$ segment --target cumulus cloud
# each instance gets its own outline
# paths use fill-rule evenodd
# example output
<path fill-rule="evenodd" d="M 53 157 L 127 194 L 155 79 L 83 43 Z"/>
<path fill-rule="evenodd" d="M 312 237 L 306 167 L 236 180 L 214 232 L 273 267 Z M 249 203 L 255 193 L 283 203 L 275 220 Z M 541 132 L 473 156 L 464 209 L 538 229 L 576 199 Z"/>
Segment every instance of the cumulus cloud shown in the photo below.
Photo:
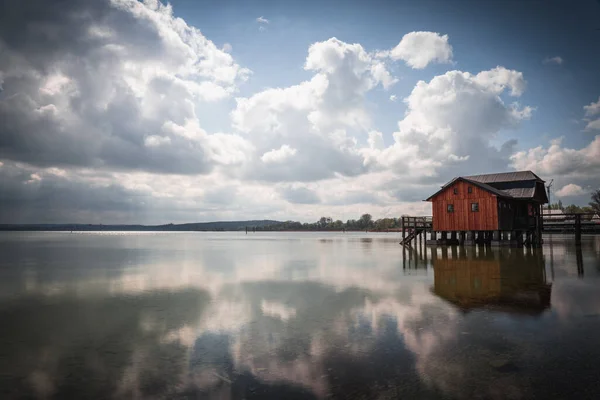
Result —
<path fill-rule="evenodd" d="M 320 203 L 320 199 L 316 192 L 308 188 L 300 186 L 291 186 L 287 187 L 279 188 L 279 192 L 284 199 L 289 202 L 295 204 L 315 204 Z"/>
<path fill-rule="evenodd" d="M 563 64 L 564 61 L 562 57 L 558 56 L 553 56 L 555 57 L 547 57 L 543 60 L 543 64 L 554 64 L 559 65 Z"/>
<path fill-rule="evenodd" d="M 389 97 L 390 101 L 395 102 L 397 100 L 397 96 L 396 95 L 392 95 Z"/>
<path fill-rule="evenodd" d="M 515 98 L 525 91 L 526 83 L 521 72 L 498 67 L 475 75 L 466 72 L 451 71 L 433 78 L 430 82 L 420 81 L 405 100 L 408 108 L 405 117 L 398 124 L 399 130 L 393 135 L 394 143 L 389 147 L 382 149 L 372 143 L 369 148 L 361 149 L 367 164 L 391 169 L 408 180 L 443 181 L 470 171 L 476 164 L 479 170 L 503 170 L 507 168 L 510 156 L 514 150 L 515 140 L 509 140 L 499 147 L 490 144 L 499 131 L 517 127 L 521 121 L 530 117 L 533 110 L 527 106 L 519 108 L 516 104 L 506 104 L 501 96 L 506 92 Z M 464 162 L 469 160 L 469 166 Z"/>
<path fill-rule="evenodd" d="M 597 102 L 593 102 L 588 105 L 584 106 L 585 115 L 588 117 L 594 116 L 598 114 L 600 114 L 600 96 Z"/>
<path fill-rule="evenodd" d="M 169 125 L 200 125 L 195 110 L 197 103 L 218 101 L 236 92 L 238 84 L 247 79 L 250 71 L 238 65 L 229 54 L 219 49 L 198 30 L 173 15 L 172 8 L 157 1 L 115 0 L 109 1 L 69 0 L 59 9 L 44 0 L 25 5 L 17 2 L 6 3 L 0 15 L 0 69 L 2 73 L 3 96 L 0 100 L 0 157 L 42 166 L 65 165 L 148 170 L 159 172 L 208 173 L 220 162 L 211 157 L 211 135 L 203 131 L 192 137 L 174 134 L 167 129 Z"/>
<path fill-rule="evenodd" d="M 280 163 L 285 161 L 296 154 L 297 150 L 292 148 L 287 145 L 283 145 L 278 149 L 274 149 L 265 153 L 261 156 L 261 160 L 265 163 Z"/>
<path fill-rule="evenodd" d="M 393 60 L 404 60 L 409 67 L 416 69 L 422 69 L 432 62 L 445 63 L 451 63 L 453 54 L 448 35 L 441 35 L 435 32 L 428 32 L 420 31 L 418 32 L 411 32 L 403 36 L 399 44 L 387 53 Z"/>
<path fill-rule="evenodd" d="M 586 125 L 585 130 L 587 131 L 600 130 L 600 119 L 596 119 L 596 120 L 591 121 Z"/>
<path fill-rule="evenodd" d="M 586 131 L 600 130 L 600 118 L 594 120 L 590 120 L 590 117 L 594 117 L 600 113 L 600 96 L 597 102 L 593 102 L 588 105 L 584 106 L 585 113 L 587 124 L 585 128 Z"/>
<path fill-rule="evenodd" d="M 576 184 L 567 184 L 555 193 L 559 197 L 565 197 L 578 196 L 585 195 L 586 191 L 580 186 Z"/>
<path fill-rule="evenodd" d="M 270 21 L 262 16 L 261 16 L 257 18 L 256 17 L 256 22 L 257 22 L 261 24 L 268 24 Z"/>
<path fill-rule="evenodd" d="M 540 146 L 524 151 L 517 152 L 511 158 L 513 165 L 516 169 L 527 170 L 534 170 L 541 174 L 548 176 L 560 176 L 564 178 L 587 179 L 594 179 L 600 176 L 600 135 L 597 135 L 591 143 L 580 149 L 567 148 L 562 145 L 562 138 L 555 139 L 551 141 L 548 147 Z"/>
<path fill-rule="evenodd" d="M 231 114 L 234 127 L 245 135 L 252 142 L 260 156 L 248 164 L 244 172 L 248 178 L 270 181 L 308 181 L 330 178 L 338 174 L 345 176 L 356 176 L 366 171 L 355 134 L 365 134 L 371 123 L 364 106 L 366 93 L 379 85 L 387 88 L 395 82 L 384 63 L 365 50 L 360 44 L 349 44 L 334 38 L 310 45 L 304 68 L 315 73 L 311 79 L 290 87 L 268 89 L 247 98 L 236 98 L 237 105 Z M 287 160 L 275 169 L 264 164 L 283 158 Z"/>

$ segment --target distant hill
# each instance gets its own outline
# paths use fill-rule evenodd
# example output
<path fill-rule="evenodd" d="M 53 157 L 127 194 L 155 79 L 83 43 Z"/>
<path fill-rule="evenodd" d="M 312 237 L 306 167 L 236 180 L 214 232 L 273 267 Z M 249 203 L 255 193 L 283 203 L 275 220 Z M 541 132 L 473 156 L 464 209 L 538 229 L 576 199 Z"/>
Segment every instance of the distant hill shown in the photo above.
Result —
<path fill-rule="evenodd" d="M 225 221 L 158 225 L 115 225 L 93 224 L 0 224 L 0 231 L 236 231 L 255 228 L 264 228 L 273 225 L 278 225 L 282 222 L 271 220 L 252 220 L 248 221 Z"/>

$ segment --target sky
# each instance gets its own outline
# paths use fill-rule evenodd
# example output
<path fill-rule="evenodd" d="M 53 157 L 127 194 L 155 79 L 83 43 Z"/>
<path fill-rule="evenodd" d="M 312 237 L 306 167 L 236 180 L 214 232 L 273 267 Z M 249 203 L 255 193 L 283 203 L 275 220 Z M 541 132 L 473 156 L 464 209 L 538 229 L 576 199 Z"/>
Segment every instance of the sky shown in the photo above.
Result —
<path fill-rule="evenodd" d="M 551 200 L 586 205 L 590 192 L 600 185 L 600 1 L 525 1 L 321 1 L 317 2 L 149 0 L 0 1 L 0 223 L 137 223 L 150 224 L 257 219 L 317 221 L 322 215 L 345 221 L 369 212 L 376 218 L 431 214 L 430 204 L 422 201 L 455 176 L 529 169 L 548 182 L 553 181 Z"/>

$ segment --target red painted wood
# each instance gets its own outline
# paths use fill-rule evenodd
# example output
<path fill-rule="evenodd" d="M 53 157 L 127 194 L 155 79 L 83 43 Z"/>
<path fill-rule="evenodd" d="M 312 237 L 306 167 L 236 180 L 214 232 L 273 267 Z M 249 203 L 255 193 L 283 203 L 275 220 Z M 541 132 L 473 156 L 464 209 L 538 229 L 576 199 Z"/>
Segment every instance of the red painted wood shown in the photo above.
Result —
<path fill-rule="evenodd" d="M 460 181 L 450 186 L 431 199 L 433 215 L 433 230 L 438 231 L 486 231 L 499 229 L 497 199 L 496 195 L 466 182 Z M 479 203 L 479 212 L 471 212 L 471 203 Z M 447 209 L 448 204 L 454 204 L 454 212 L 448 214 Z M 468 193 L 468 187 L 472 187 L 472 193 Z M 454 188 L 458 189 L 458 193 L 454 194 Z"/>

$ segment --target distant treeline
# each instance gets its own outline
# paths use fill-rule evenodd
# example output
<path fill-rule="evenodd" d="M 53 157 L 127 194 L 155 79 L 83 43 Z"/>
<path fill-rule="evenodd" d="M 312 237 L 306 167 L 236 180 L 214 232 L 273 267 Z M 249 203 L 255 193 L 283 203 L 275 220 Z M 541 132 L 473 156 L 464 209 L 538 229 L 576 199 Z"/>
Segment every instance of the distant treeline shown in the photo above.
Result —
<path fill-rule="evenodd" d="M 373 220 L 370 214 L 363 214 L 358 220 L 352 219 L 345 222 L 338 220 L 334 220 L 330 217 L 322 217 L 314 223 L 305 223 L 294 221 L 254 220 L 246 221 L 229 221 L 179 224 L 151 225 L 116 225 L 94 224 L 0 224 L 0 231 L 243 231 L 247 230 L 252 231 L 318 231 L 369 230 L 382 231 L 399 229 L 401 222 L 400 218 L 386 218 Z"/>
<path fill-rule="evenodd" d="M 371 214 L 364 214 L 358 219 L 351 219 L 344 222 L 341 220 L 334 220 L 330 217 L 322 217 L 317 221 L 313 223 L 303 223 L 295 221 L 291 221 L 279 222 L 275 224 L 266 225 L 260 228 L 256 227 L 256 231 L 320 231 L 329 230 L 333 231 L 350 230 L 359 230 L 382 231 L 392 230 L 401 228 L 401 218 L 385 218 L 373 220 Z"/>
<path fill-rule="evenodd" d="M 0 231 L 238 231 L 253 227 L 259 229 L 269 225 L 282 224 L 278 221 L 268 220 L 252 220 L 250 221 L 229 221 L 198 223 L 175 224 L 155 225 L 116 225 L 94 224 L 4 224 L 0 225 Z"/>

